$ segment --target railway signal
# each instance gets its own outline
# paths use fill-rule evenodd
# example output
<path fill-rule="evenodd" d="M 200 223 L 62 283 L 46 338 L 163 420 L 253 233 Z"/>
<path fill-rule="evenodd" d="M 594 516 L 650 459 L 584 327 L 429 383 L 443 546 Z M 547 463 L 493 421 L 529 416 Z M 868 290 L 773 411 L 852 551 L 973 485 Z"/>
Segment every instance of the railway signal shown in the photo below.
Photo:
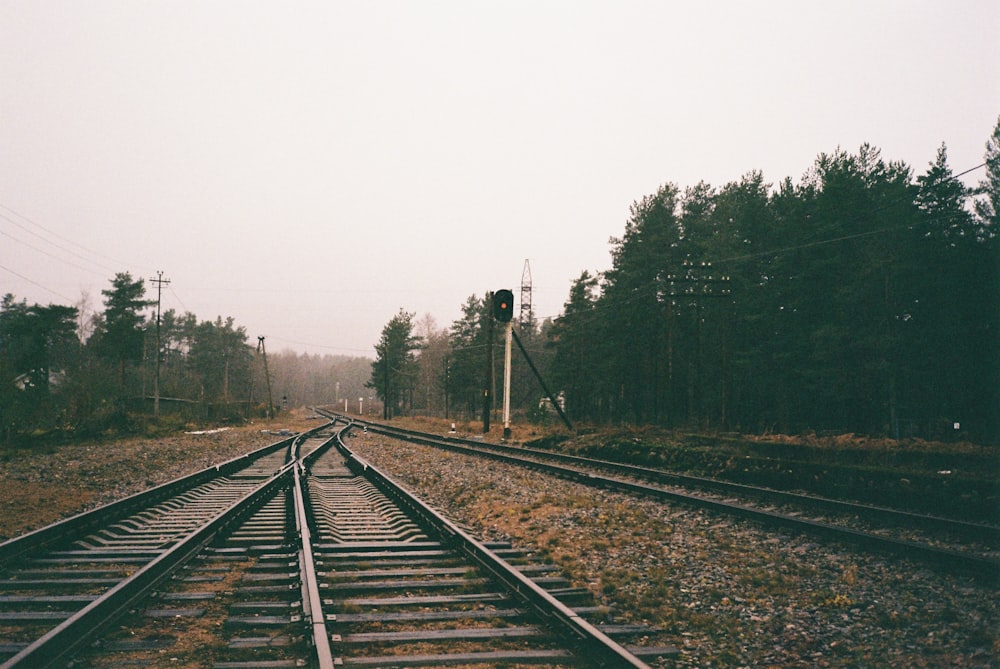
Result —
<path fill-rule="evenodd" d="M 510 322 L 513 316 L 513 294 L 511 290 L 507 289 L 496 290 L 493 296 L 493 311 L 494 317 L 497 321 L 505 323 Z"/>
<path fill-rule="evenodd" d="M 509 438 L 511 432 L 510 427 L 511 342 L 512 341 L 513 293 L 508 289 L 501 289 L 494 292 L 493 297 L 493 315 L 497 321 L 505 324 L 505 347 L 504 380 L 503 412 L 504 438 Z"/>
<path fill-rule="evenodd" d="M 510 398 L 512 342 L 516 339 L 526 361 L 552 402 L 563 421 L 569 429 L 573 431 L 573 426 L 546 386 L 513 328 L 513 292 L 507 289 L 502 289 L 486 295 L 492 303 L 493 319 L 487 319 L 488 333 L 488 341 L 493 342 L 493 320 L 504 323 L 504 344 L 503 417 L 503 438 L 507 439 L 511 437 L 510 418 Z M 487 381 L 484 393 L 483 432 L 489 433 L 489 417 L 492 405 L 490 391 L 493 384 L 493 348 L 492 343 L 487 349 Z M 522 319 L 525 313 L 530 317 L 530 305 L 526 313 L 522 304 Z M 525 286 L 522 285 L 522 303 L 525 297 Z M 528 294 L 530 296 L 530 273 L 529 275 Z"/>

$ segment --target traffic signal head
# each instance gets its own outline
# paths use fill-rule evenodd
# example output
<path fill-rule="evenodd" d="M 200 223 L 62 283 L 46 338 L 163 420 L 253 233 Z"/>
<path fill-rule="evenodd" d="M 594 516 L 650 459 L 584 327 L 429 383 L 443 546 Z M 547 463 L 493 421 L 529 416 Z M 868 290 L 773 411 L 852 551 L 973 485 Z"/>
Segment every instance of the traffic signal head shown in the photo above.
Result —
<path fill-rule="evenodd" d="M 493 310 L 494 318 L 500 322 L 508 322 L 512 320 L 513 316 L 513 294 L 511 290 L 503 289 L 495 291 L 493 298 Z"/>

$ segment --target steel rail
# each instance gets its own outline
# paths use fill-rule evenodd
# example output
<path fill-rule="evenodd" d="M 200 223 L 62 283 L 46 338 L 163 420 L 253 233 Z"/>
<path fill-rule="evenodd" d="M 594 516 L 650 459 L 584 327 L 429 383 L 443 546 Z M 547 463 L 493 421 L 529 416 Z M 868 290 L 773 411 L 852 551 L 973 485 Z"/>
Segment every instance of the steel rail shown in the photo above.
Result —
<path fill-rule="evenodd" d="M 490 549 L 406 490 L 380 470 L 355 454 L 343 443 L 342 436 L 354 426 L 350 425 L 338 434 L 337 447 L 345 457 L 385 494 L 432 526 L 456 547 L 505 584 L 518 596 L 555 627 L 573 639 L 574 646 L 602 666 L 627 667 L 650 667 L 645 663 L 584 619 L 572 609 L 561 602 L 519 571 L 513 568 Z"/>
<path fill-rule="evenodd" d="M 0 543 L 0 568 L 17 560 L 29 552 L 36 551 L 65 538 L 76 536 L 92 528 L 114 522 L 132 513 L 137 509 L 144 508 L 218 477 L 229 475 L 245 468 L 256 459 L 290 446 L 296 437 L 290 437 L 251 452 L 121 499 L 78 514 Z"/>
<path fill-rule="evenodd" d="M 299 542 L 299 560 L 302 600 L 304 619 L 309 628 L 319 669 L 334 669 L 335 663 L 330 642 L 331 637 L 326 627 L 326 618 L 323 608 L 323 601 L 312 546 L 310 523 L 311 516 L 303 489 L 302 476 L 308 463 L 316 458 L 331 445 L 336 437 L 332 437 L 326 442 L 307 456 L 294 458 L 294 467 L 293 498 L 297 535 Z"/>
<path fill-rule="evenodd" d="M 903 539 L 888 537 L 843 526 L 692 494 L 639 483 L 576 468 L 524 457 L 521 452 L 529 449 L 459 440 L 383 426 L 376 423 L 356 421 L 374 432 L 416 443 L 494 459 L 532 468 L 587 485 L 655 498 L 709 509 L 798 531 L 803 531 L 830 539 L 840 540 L 867 550 L 884 552 L 919 560 L 948 571 L 967 574 L 991 582 L 1000 581 L 1000 561 L 990 558 Z"/>
<path fill-rule="evenodd" d="M 96 637 L 105 628 L 128 611 L 137 602 L 147 595 L 163 580 L 204 548 L 219 532 L 248 514 L 281 486 L 286 484 L 293 466 L 287 465 L 269 479 L 146 565 L 2 664 L 0 669 L 12 669 L 19 666 L 45 668 L 66 660 Z"/>
<path fill-rule="evenodd" d="M 368 422 L 372 429 L 386 435 L 398 434 L 408 439 L 430 439 L 424 444 L 448 447 L 458 451 L 470 449 L 477 454 L 485 450 L 501 453 L 522 455 L 589 468 L 614 472 L 657 482 L 698 488 L 715 492 L 747 495 L 777 503 L 804 505 L 827 511 L 860 515 L 872 520 L 961 534 L 994 544 L 1000 544 L 1000 527 L 874 505 L 745 484 L 645 467 L 624 463 L 532 448 L 450 437 L 440 437 Z"/>
<path fill-rule="evenodd" d="M 216 536 L 254 511 L 283 486 L 291 484 L 296 461 L 286 459 L 286 464 L 257 486 L 171 546 L 131 575 L 102 594 L 0 665 L 0 669 L 12 669 L 16 667 L 51 667 L 65 662 L 147 595 L 160 583 L 204 549 Z M 185 491 L 213 478 L 235 474 L 245 469 L 257 459 L 287 447 L 289 455 L 294 454 L 298 441 L 325 428 L 326 424 L 157 487 L 45 527 L 0 545 L 0 564 L 7 563 L 29 552 L 43 548 L 58 540 L 77 535 L 95 526 L 118 520 L 134 510 Z"/>

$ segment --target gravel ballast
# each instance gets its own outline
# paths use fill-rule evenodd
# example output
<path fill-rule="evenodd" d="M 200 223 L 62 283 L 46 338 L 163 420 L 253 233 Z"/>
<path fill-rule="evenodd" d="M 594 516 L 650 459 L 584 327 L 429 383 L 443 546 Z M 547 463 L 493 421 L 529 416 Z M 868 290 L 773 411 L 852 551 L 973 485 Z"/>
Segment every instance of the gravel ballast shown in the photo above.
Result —
<path fill-rule="evenodd" d="M 841 546 L 711 513 L 594 489 L 522 468 L 357 432 L 347 441 L 350 448 L 483 539 L 504 539 L 547 556 L 624 620 L 650 623 L 664 632 L 650 644 L 672 644 L 683 652 L 665 666 L 694 667 L 1000 667 L 996 588 L 965 578 L 938 574 L 916 563 L 859 553 Z"/>
<path fill-rule="evenodd" d="M 803 536 L 771 531 L 756 524 L 590 488 L 518 467 L 412 445 L 358 432 L 349 441 L 352 448 L 483 539 L 504 539 L 548 557 L 621 619 L 648 622 L 664 631 L 649 645 L 673 645 L 682 651 L 667 667 L 1000 667 L 996 588 L 957 577 L 940 575 L 919 565 L 860 553 Z M 305 430 L 317 425 L 303 416 L 285 421 L 218 432 L 67 446 L 32 452 L 7 450 L 0 458 L 0 541 L 277 441 L 282 437 L 262 430 Z"/>

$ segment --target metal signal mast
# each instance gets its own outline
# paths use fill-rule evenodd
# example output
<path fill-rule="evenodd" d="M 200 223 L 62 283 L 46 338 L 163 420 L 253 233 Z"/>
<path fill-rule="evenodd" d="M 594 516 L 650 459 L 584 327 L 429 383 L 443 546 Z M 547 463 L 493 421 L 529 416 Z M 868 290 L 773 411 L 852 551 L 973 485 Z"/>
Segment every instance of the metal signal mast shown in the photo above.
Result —
<path fill-rule="evenodd" d="M 519 321 L 522 331 L 527 332 L 530 325 L 532 310 L 532 304 L 531 300 L 532 286 L 531 274 L 529 260 L 525 259 L 521 282 L 520 308 Z"/>

